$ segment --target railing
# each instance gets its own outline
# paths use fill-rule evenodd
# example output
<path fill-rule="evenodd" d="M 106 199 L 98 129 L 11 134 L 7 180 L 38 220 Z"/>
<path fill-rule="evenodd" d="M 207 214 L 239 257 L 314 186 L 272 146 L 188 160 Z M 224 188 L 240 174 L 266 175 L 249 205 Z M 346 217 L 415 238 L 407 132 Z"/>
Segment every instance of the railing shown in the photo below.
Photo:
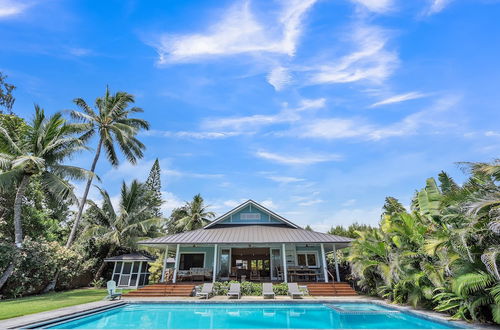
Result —
<path fill-rule="evenodd" d="M 327 269 L 327 271 L 328 275 L 332 278 L 332 282 L 335 282 L 336 280 L 335 276 Z"/>

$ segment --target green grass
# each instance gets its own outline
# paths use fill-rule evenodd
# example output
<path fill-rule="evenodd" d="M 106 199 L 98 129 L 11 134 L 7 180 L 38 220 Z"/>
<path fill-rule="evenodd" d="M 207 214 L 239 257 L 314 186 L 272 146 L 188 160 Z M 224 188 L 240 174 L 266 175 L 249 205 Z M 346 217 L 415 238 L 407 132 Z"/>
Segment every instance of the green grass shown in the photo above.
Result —
<path fill-rule="evenodd" d="M 41 312 L 48 311 L 60 308 L 86 303 L 102 300 L 107 294 L 106 289 L 97 289 L 85 288 L 61 292 L 57 292 L 14 299 L 4 300 L 0 301 L 0 320 L 36 313 Z"/>

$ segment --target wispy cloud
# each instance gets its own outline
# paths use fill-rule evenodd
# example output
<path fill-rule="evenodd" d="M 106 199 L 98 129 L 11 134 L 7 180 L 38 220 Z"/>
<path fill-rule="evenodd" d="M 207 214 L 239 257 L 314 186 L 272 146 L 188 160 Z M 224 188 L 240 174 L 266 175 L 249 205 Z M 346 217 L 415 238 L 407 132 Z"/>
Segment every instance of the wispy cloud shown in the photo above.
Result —
<path fill-rule="evenodd" d="M 264 22 L 259 21 L 252 11 L 249 1 L 241 2 L 228 9 L 219 21 L 208 27 L 206 31 L 198 33 L 178 35 L 168 33 L 161 36 L 159 41 L 155 46 L 159 55 L 158 63 L 163 64 L 179 62 L 192 62 L 207 58 L 240 54 L 267 53 L 291 56 L 295 54 L 297 42 L 302 30 L 301 22 L 308 9 L 312 7 L 316 0 L 295 0 L 282 2 L 282 9 L 274 21 Z"/>
<path fill-rule="evenodd" d="M 289 69 L 285 68 L 281 66 L 279 66 L 273 69 L 272 69 L 270 73 L 268 74 L 267 79 L 268 83 L 272 85 L 275 89 L 276 91 L 280 91 L 281 90 L 287 85 L 291 83 L 292 79 L 291 73 L 290 73 Z"/>
<path fill-rule="evenodd" d="M 323 162 L 340 161 L 343 157 L 339 155 L 335 154 L 308 154 L 297 156 L 279 154 L 262 150 L 255 152 L 255 154 L 257 157 L 282 164 L 291 165 L 310 165 Z"/>
<path fill-rule="evenodd" d="M 430 4 L 428 9 L 426 12 L 427 15 L 430 15 L 435 14 L 440 12 L 454 0 L 430 0 Z"/>
<path fill-rule="evenodd" d="M 394 5 L 392 0 L 350 0 L 354 3 L 373 12 L 380 13 L 384 13 L 389 11 L 393 9 L 393 5 Z"/>
<path fill-rule="evenodd" d="M 310 200 L 298 203 L 299 206 L 309 206 L 317 204 L 322 203 L 325 201 L 321 199 L 312 199 L 314 200 Z"/>
<path fill-rule="evenodd" d="M 352 32 L 349 37 L 354 49 L 351 53 L 340 58 L 311 68 L 309 75 L 309 84 L 349 83 L 366 80 L 376 83 L 380 83 L 390 76 L 399 63 L 399 59 L 395 51 L 386 50 L 386 46 L 389 40 L 390 32 L 375 26 L 359 25 L 354 27 Z"/>
<path fill-rule="evenodd" d="M 146 132 L 142 133 L 143 135 L 148 136 L 153 136 L 168 137 L 177 138 L 206 139 L 210 140 L 217 139 L 221 139 L 225 138 L 232 137 L 244 134 L 243 132 L 233 132 L 229 131 L 227 132 L 205 131 L 167 131 L 155 130 L 151 130 Z"/>
<path fill-rule="evenodd" d="M 373 104 L 369 107 L 377 107 L 379 106 L 391 104 L 398 103 L 410 100 L 422 98 L 428 95 L 418 92 L 410 92 L 403 94 L 395 95 L 380 101 Z"/>
<path fill-rule="evenodd" d="M 292 183 L 302 182 L 305 181 L 304 179 L 295 177 L 285 176 L 268 176 L 267 178 L 272 181 L 285 184 Z"/>
<path fill-rule="evenodd" d="M 5 18 L 6 18 L 18 15 L 25 11 L 30 5 L 27 3 L 23 1 L 19 0 L 0 0 L 0 19 Z"/>

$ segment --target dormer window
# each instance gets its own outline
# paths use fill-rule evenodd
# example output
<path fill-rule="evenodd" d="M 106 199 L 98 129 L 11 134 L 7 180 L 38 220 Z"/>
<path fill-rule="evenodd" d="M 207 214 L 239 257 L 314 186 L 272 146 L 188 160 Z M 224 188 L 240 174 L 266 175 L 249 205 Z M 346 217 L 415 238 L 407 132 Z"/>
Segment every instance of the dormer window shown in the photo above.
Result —
<path fill-rule="evenodd" d="M 261 214 L 259 213 L 241 213 L 240 215 L 240 219 L 243 220 L 261 220 Z"/>

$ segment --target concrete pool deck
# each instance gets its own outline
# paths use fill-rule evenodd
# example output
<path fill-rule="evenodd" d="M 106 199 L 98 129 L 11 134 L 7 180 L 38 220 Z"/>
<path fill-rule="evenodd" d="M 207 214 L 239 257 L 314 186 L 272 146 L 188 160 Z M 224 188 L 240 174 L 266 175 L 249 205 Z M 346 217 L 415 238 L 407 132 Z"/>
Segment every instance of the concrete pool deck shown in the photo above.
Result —
<path fill-rule="evenodd" d="M 366 302 L 379 304 L 402 311 L 411 312 L 423 318 L 445 321 L 450 321 L 449 315 L 428 310 L 418 309 L 411 307 L 395 305 L 388 303 L 383 300 L 365 296 L 351 297 L 335 297 L 307 296 L 301 299 L 292 299 L 287 296 L 276 296 L 276 299 L 264 299 L 260 296 L 242 296 L 240 300 L 234 299 L 230 299 L 225 296 L 215 296 L 207 300 L 194 297 L 141 297 L 133 298 L 127 297 L 126 299 L 114 301 L 101 301 L 77 305 L 39 313 L 27 315 L 0 321 L 0 329 L 19 329 L 29 325 L 70 316 L 80 313 L 87 312 L 96 309 L 105 309 L 121 305 L 126 303 L 143 302 L 173 303 L 177 302 L 182 303 L 191 302 L 195 303 L 216 302 L 233 302 L 237 301 L 242 303 L 249 302 L 263 302 L 267 303 L 280 302 L 289 302 L 293 301 L 297 303 L 304 302 Z M 454 321 L 455 323 L 469 327 L 471 329 L 500 329 L 500 327 L 492 325 L 476 324 L 472 324 L 461 321 Z"/>

